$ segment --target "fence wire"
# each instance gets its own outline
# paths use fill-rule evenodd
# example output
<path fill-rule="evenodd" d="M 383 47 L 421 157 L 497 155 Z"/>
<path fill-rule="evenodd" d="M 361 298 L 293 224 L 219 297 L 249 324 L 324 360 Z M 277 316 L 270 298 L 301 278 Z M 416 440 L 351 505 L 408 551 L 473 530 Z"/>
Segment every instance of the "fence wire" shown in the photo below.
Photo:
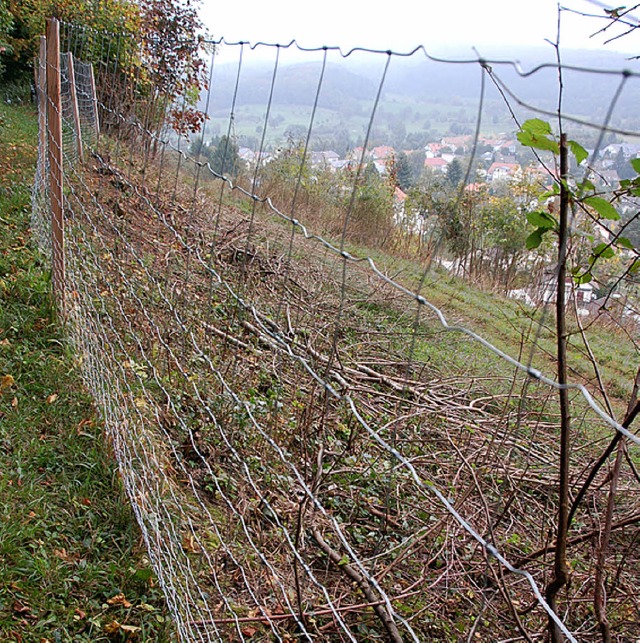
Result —
<path fill-rule="evenodd" d="M 572 526 L 573 581 L 562 597 L 563 612 L 553 613 L 544 596 L 552 564 L 556 506 L 558 412 L 552 362 L 548 360 L 544 313 L 520 325 L 504 303 L 485 293 L 469 304 L 488 309 L 487 322 L 517 326 L 520 354 L 494 334 L 469 327 L 459 307 L 446 310 L 462 289 L 433 261 L 437 243 L 414 261 L 387 250 L 398 237 L 417 236 L 390 223 L 374 257 L 366 252 L 372 224 L 359 204 L 377 112 L 388 107 L 385 85 L 396 61 L 428 56 L 423 47 L 407 53 L 273 45 L 215 42 L 204 108 L 209 112 L 227 105 L 226 143 L 216 164 L 193 152 L 193 145 L 173 129 L 170 96 L 157 92 L 145 65 L 128 66 L 137 51 L 144 62 L 144 43 L 65 25 L 61 60 L 67 279 L 64 305 L 71 339 L 81 359 L 86 382 L 101 410 L 125 487 L 182 641 L 255 640 L 540 640 L 550 618 L 569 641 L 596 640 L 599 628 L 591 607 L 594 561 L 607 490 L 604 470 Z M 604 408 L 591 382 L 570 383 L 574 434 L 572 484 L 576 494 L 606 443 L 618 432 L 632 450 L 617 496 L 611 551 L 607 559 L 609 616 L 621 641 L 638 635 L 637 570 L 637 435 Z M 322 218 L 309 204 L 318 198 L 308 167 L 333 55 L 338 59 L 361 55 L 380 64 L 354 163 L 341 188 L 341 205 Z M 289 48 L 315 62 L 310 102 L 300 143 L 283 151 L 271 144 L 272 109 L 288 73 L 282 58 Z M 505 67 L 526 79 L 559 66 L 541 65 L 525 72 L 512 61 L 433 61 L 449 67 L 476 65 L 483 79 L 467 180 L 473 166 L 485 105 L 484 74 L 497 78 L 506 100 L 517 95 L 495 69 Z M 50 254 L 45 150 L 41 148 L 34 192 L 33 227 L 40 246 Z M 253 166 L 242 176 L 231 163 L 242 116 L 257 124 Z M 250 53 L 265 46 L 274 51 L 273 63 L 246 77 Z M 239 52 L 230 83 L 218 82 L 220 50 Z M 264 90 L 258 116 L 242 108 L 258 77 Z M 568 68 L 564 72 L 616 75 L 627 85 L 639 82 L 637 73 Z M 288 187 L 269 170 L 280 158 L 289 162 Z M 586 123 L 597 132 L 628 131 L 611 122 L 611 108 L 602 123 Z M 80 128 L 75 125 L 69 62 L 73 64 Z M 205 120 L 200 135 L 204 142 L 213 124 Z M 461 187 L 455 207 L 463 207 L 465 193 Z"/>

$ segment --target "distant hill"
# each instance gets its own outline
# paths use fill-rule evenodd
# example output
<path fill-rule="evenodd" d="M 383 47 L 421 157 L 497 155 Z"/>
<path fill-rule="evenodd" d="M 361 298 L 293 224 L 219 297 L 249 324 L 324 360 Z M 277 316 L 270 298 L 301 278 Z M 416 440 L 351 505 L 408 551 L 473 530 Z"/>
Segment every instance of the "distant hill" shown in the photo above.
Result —
<path fill-rule="evenodd" d="M 391 60 L 376 121 L 378 142 L 402 145 L 402 134 L 419 134 L 415 141 L 448 133 L 470 133 L 474 126 L 480 94 L 481 68 L 477 62 L 441 62 L 429 60 L 419 53 L 409 58 L 395 57 Z M 325 137 L 332 127 L 345 128 L 355 143 L 370 113 L 386 59 L 378 54 L 329 62 L 326 67 L 318 108 L 324 111 L 323 130 Z M 608 52 L 567 50 L 562 55 L 564 91 L 562 111 L 590 122 L 602 123 L 621 80 L 621 74 L 586 73 L 569 69 L 571 65 L 601 70 L 640 69 L 638 61 L 624 61 L 619 55 Z M 556 67 L 535 68 L 544 63 L 554 65 L 553 49 L 527 49 L 521 76 L 513 64 L 497 62 L 510 60 L 509 50 L 492 56 L 490 66 L 496 76 L 514 96 L 507 96 L 511 105 L 521 119 L 533 115 L 518 101 L 555 113 L 558 103 L 558 75 Z M 272 112 L 277 130 L 270 132 L 270 140 L 282 139 L 292 126 L 303 128 L 305 117 L 299 107 L 310 109 L 314 102 L 321 68 L 321 62 L 298 62 L 279 66 L 272 101 Z M 273 73 L 273 63 L 248 62 L 243 65 L 236 102 L 236 125 L 239 133 L 256 134 L 260 129 L 260 114 L 268 102 Z M 215 68 L 209 111 L 219 131 L 230 113 L 238 66 L 226 63 Z M 611 124 L 618 128 L 640 131 L 640 78 L 629 78 L 615 108 Z M 491 78 L 485 77 L 486 85 L 483 124 L 484 133 L 515 130 L 516 126 Z M 597 137 L 597 129 L 570 125 L 571 130 L 578 133 L 587 144 Z"/>

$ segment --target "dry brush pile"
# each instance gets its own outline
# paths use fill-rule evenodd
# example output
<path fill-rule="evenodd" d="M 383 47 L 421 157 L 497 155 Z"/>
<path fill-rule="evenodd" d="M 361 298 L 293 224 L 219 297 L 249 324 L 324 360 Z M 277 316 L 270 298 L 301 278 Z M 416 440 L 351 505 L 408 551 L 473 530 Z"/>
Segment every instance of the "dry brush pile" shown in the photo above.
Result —
<path fill-rule="evenodd" d="M 394 640 L 430 640 L 540 640 L 548 622 L 525 576 L 509 572 L 453 515 L 452 508 L 482 537 L 544 589 L 552 562 L 558 474 L 557 403 L 553 391 L 519 373 L 461 333 L 445 332 L 430 311 L 374 274 L 366 262 L 352 262 L 288 224 L 256 200 L 233 201 L 219 181 L 196 189 L 192 177 L 200 171 L 182 159 L 166 166 L 115 163 L 105 152 L 68 171 L 68 317 L 90 386 L 99 403 L 154 564 L 182 634 L 188 640 Z M 619 481 L 606 569 L 608 616 L 617 640 L 628 641 L 638 637 L 638 481 L 626 472 Z M 594 568 L 608 487 L 605 466 L 575 514 L 570 541 L 571 583 L 561 597 L 563 620 L 579 641 L 599 639 L 593 611 Z M 576 395 L 574 400 L 573 494 L 612 435 Z"/>

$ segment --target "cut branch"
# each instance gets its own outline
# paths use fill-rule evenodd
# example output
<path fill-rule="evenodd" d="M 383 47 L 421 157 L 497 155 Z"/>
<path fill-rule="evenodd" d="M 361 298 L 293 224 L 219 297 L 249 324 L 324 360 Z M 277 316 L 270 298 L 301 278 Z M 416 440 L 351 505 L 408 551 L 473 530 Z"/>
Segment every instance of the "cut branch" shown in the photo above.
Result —
<path fill-rule="evenodd" d="M 341 570 L 354 582 L 358 585 L 365 596 L 371 604 L 374 611 L 384 626 L 388 633 L 391 641 L 395 643 L 402 643 L 403 640 L 391 615 L 384 604 L 380 602 L 380 598 L 365 577 L 353 567 L 347 563 L 343 563 L 343 557 L 326 542 L 318 529 L 314 529 L 312 532 L 314 538 L 320 547 L 327 555 L 337 568 Z"/>

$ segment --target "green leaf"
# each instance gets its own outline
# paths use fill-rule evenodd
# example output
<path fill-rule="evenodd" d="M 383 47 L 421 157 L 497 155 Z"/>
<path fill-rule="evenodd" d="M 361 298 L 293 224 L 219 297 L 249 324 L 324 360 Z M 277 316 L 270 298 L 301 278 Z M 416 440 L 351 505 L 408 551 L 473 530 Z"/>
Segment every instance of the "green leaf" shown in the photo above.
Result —
<path fill-rule="evenodd" d="M 611 203 L 604 198 L 592 196 L 584 199 L 584 203 L 591 207 L 603 218 L 609 220 L 620 220 L 620 215 Z"/>
<path fill-rule="evenodd" d="M 152 570 L 148 568 L 142 568 L 136 570 L 134 574 L 132 575 L 134 579 L 139 581 L 146 582 L 152 578 L 153 574 Z"/>
<path fill-rule="evenodd" d="M 616 240 L 616 245 L 630 250 L 634 250 L 634 246 L 633 244 L 628 238 L 624 237 L 618 237 Z"/>
<path fill-rule="evenodd" d="M 555 196 L 559 195 L 560 191 L 560 187 L 558 183 L 554 182 L 552 185 L 551 189 L 541 194 L 539 198 L 543 200 Z"/>
<path fill-rule="evenodd" d="M 542 242 L 544 232 L 547 230 L 543 228 L 538 228 L 528 236 L 525 242 L 525 245 L 528 250 L 532 250 L 540 246 Z"/>
<path fill-rule="evenodd" d="M 552 134 L 552 130 L 550 124 L 547 122 L 537 118 L 529 119 L 522 124 L 521 129 L 522 131 L 531 133 L 531 134 L 544 136 Z"/>
<path fill-rule="evenodd" d="M 604 243 L 600 243 L 591 250 L 595 258 L 610 258 L 615 256 L 615 252 L 613 248 L 608 244 Z"/>
<path fill-rule="evenodd" d="M 553 216 L 548 213 L 544 211 L 533 211 L 527 213 L 526 217 L 528 222 L 533 226 L 547 230 L 556 228 L 557 222 Z"/>
<path fill-rule="evenodd" d="M 587 272 L 575 277 L 575 281 L 578 285 L 588 283 L 593 280 L 593 276 L 588 270 Z"/>
<path fill-rule="evenodd" d="M 349 558 L 346 554 L 342 556 L 342 557 L 338 562 L 337 564 L 340 566 L 343 566 L 348 564 L 349 562 Z"/>
<path fill-rule="evenodd" d="M 517 138 L 522 145 L 541 150 L 551 151 L 555 154 L 559 154 L 559 147 L 556 141 L 537 134 L 525 131 L 517 132 Z"/>
<path fill-rule="evenodd" d="M 574 155 L 576 159 L 577 164 L 580 165 L 584 160 L 588 158 L 588 153 L 580 144 L 573 140 L 569 140 L 568 143 L 569 147 Z"/>
<path fill-rule="evenodd" d="M 586 179 L 581 182 L 580 187 L 579 185 L 580 190 L 588 190 L 595 191 L 595 186 L 593 182 L 588 179 Z"/>
<path fill-rule="evenodd" d="M 640 174 L 640 158 L 635 158 L 630 160 L 630 164 L 631 164 L 636 173 Z"/>

